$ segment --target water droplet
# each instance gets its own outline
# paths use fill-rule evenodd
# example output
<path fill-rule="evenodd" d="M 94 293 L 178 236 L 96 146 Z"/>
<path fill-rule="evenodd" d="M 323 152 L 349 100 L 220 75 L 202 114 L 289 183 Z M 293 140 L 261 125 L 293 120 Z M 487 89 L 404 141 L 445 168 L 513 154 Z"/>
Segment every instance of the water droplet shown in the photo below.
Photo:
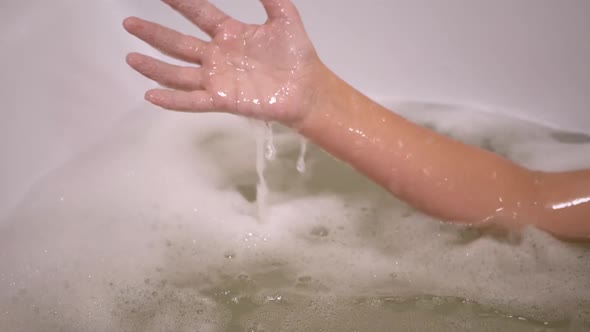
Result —
<path fill-rule="evenodd" d="M 283 296 L 281 295 L 276 295 L 272 296 L 266 296 L 265 298 L 265 302 L 279 302 L 283 300 Z"/>

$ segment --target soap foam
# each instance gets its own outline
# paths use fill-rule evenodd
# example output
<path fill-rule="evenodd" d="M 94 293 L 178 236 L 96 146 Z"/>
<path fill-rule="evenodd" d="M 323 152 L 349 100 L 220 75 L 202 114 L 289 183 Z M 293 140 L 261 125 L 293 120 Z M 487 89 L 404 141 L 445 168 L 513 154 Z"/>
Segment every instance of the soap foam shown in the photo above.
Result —
<path fill-rule="evenodd" d="M 265 223 L 259 223 L 257 185 L 256 136 L 245 120 L 218 114 L 191 115 L 162 112 L 134 122 L 142 124 L 130 127 L 127 122 L 105 142 L 57 170 L 38 183 L 0 231 L 0 324 L 5 331 L 71 330 L 82 331 L 107 330 L 237 330 L 382 330 L 418 328 L 443 330 L 496 328 L 502 329 L 587 327 L 590 317 L 590 250 L 587 245 L 565 243 L 533 228 L 511 236 L 442 224 L 413 210 L 346 166 L 311 145 L 307 152 L 306 172 L 300 175 L 294 166 L 302 153 L 300 138 L 282 128 L 275 128 L 276 159 L 263 169 L 268 187 Z M 478 113 L 459 107 L 405 103 L 391 107 L 412 119 L 446 134 L 505 155 L 528 167 L 550 170 L 571 169 L 590 166 L 590 139 L 564 140 L 572 135 L 510 119 Z M 560 158 L 547 158 L 547 150 Z"/>

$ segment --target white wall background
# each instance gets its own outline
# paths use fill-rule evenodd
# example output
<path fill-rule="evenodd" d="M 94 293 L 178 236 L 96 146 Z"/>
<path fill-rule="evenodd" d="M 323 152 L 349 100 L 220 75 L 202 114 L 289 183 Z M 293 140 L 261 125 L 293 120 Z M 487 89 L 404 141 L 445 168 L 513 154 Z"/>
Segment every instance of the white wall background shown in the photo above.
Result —
<path fill-rule="evenodd" d="M 324 61 L 343 77 L 367 94 L 380 100 L 399 97 L 427 100 L 489 105 L 538 121 L 590 133 L 590 0 L 375 0 L 357 1 L 327 0 L 295 0 L 301 11 L 309 33 Z M 5 0 L 0 3 L 0 94 L 1 106 L 0 131 L 0 218 L 14 204 L 36 178 L 70 157 L 105 133 L 126 112 L 150 107 L 141 102 L 144 90 L 151 85 L 127 68 L 124 62 L 125 53 L 133 49 L 156 54 L 144 45 L 127 36 L 119 24 L 126 15 L 138 15 L 171 25 L 185 32 L 197 31 L 158 0 L 102 0 L 92 1 L 70 0 Z M 213 2 L 237 17 L 250 22 L 264 22 L 263 10 L 257 0 L 219 0 Z"/>

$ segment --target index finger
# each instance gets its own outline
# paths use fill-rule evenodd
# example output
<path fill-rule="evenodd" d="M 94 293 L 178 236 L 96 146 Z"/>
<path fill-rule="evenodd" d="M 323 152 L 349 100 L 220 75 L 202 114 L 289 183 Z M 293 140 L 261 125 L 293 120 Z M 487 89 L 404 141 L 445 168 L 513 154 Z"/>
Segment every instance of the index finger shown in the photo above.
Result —
<path fill-rule="evenodd" d="M 208 1 L 206 0 L 162 0 L 167 4 L 180 13 L 196 25 L 203 31 L 212 37 L 213 37 L 223 22 L 233 19 Z"/>

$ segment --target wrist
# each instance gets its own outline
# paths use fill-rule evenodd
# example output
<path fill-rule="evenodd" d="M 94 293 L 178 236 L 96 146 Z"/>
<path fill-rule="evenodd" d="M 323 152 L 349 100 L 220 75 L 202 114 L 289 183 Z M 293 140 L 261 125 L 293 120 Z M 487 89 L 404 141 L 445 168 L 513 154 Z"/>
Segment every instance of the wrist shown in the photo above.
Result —
<path fill-rule="evenodd" d="M 305 99 L 302 104 L 301 116 L 297 120 L 287 125 L 297 131 L 303 134 L 321 125 L 325 118 L 327 118 L 326 114 L 332 111 L 334 102 L 333 102 L 337 96 L 341 82 L 340 78 L 319 60 L 318 63 L 312 70 L 309 87 Z"/>

